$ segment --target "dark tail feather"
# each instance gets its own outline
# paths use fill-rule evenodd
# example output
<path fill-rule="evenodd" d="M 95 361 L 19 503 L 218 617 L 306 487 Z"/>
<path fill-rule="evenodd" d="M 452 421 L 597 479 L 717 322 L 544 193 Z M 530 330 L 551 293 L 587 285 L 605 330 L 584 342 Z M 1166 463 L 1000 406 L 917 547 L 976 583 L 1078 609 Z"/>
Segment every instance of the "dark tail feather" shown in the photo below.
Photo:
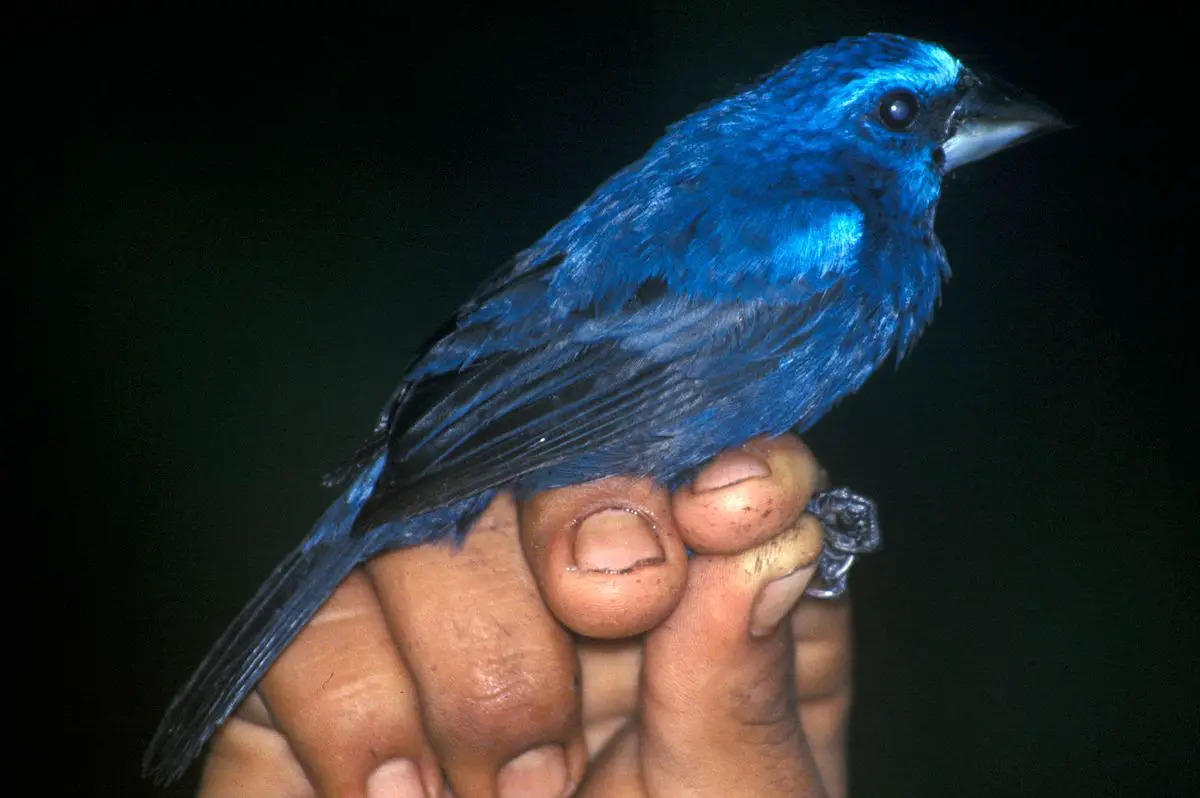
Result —
<path fill-rule="evenodd" d="M 263 674 L 348 573 L 380 546 L 374 535 L 350 537 L 349 531 L 385 460 L 380 455 L 321 517 L 306 540 L 279 565 L 222 635 L 171 703 L 143 758 L 143 775 L 162 785 L 178 779 L 201 751 L 208 738 L 255 686 Z"/>

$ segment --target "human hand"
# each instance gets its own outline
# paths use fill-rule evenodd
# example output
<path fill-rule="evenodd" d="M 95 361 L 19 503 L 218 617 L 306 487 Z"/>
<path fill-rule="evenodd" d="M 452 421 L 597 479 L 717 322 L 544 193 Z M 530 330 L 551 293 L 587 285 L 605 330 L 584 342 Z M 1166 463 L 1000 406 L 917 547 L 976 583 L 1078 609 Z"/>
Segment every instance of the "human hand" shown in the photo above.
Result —
<path fill-rule="evenodd" d="M 496 500 L 470 533 L 461 551 L 435 544 L 392 552 L 354 572 L 268 672 L 257 691 L 217 734 L 206 764 L 200 798 L 235 796 L 461 796 L 560 796 L 575 784 L 580 796 L 845 794 L 843 739 L 849 700 L 849 608 L 845 601 L 799 600 L 815 568 L 821 542 L 819 525 L 802 511 L 820 479 L 817 463 L 795 437 L 785 436 L 724 454 L 673 496 L 645 481 L 615 478 L 541 494 L 518 509 L 508 497 Z M 689 563 L 684 545 L 698 552 Z"/>

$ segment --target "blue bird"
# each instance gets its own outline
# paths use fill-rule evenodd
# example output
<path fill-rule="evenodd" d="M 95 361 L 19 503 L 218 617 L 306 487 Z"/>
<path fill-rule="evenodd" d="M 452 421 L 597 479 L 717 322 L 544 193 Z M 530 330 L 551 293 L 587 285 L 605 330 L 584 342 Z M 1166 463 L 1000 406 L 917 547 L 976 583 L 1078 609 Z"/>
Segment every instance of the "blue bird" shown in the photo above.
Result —
<path fill-rule="evenodd" d="M 892 35 L 875 34 L 841 40 L 804 53 L 749 87 L 673 124 L 645 155 L 607 180 L 582 204 L 481 287 L 410 364 L 366 445 L 339 477 L 353 480 L 231 624 L 172 702 L 145 756 L 144 772 L 162 782 L 174 780 L 352 568 L 382 551 L 461 536 L 499 490 L 520 496 L 617 474 L 650 476 L 670 489 L 685 483 L 708 460 L 755 437 L 805 430 L 856 389 L 893 353 L 897 361 L 910 351 L 930 319 L 950 268 L 933 226 L 943 176 L 963 164 L 1065 125 L 1053 111 L 1014 90 L 970 71 L 939 45 Z M 816 498 L 812 507 L 827 527 L 820 596 L 840 594 L 853 553 L 870 549 L 878 539 L 872 504 L 840 488 Z"/>

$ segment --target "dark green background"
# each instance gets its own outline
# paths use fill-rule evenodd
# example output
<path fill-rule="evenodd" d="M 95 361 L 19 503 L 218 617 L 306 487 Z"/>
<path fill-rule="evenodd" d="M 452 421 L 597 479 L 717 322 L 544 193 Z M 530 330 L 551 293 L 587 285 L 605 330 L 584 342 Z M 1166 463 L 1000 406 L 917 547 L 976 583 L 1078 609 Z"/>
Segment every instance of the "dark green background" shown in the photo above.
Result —
<path fill-rule="evenodd" d="M 763 2 L 609 3 L 545 14 L 460 7 L 318 18 L 291 12 L 155 12 L 86 4 L 46 15 L 18 48 L 31 106 L 12 123 L 33 130 L 50 156 L 31 185 L 37 290 L 53 323 L 33 341 L 52 416 L 40 524 L 52 546 L 51 612 L 43 625 L 68 669 L 59 721 L 81 737 L 52 752 L 62 762 L 82 757 L 77 795 L 153 793 L 135 777 L 142 748 L 174 689 L 280 556 L 297 541 L 329 498 L 317 479 L 363 438 L 413 349 L 487 273 L 569 211 L 612 171 L 639 156 L 669 122 L 810 46 L 842 35 L 882 29 L 933 39 L 1058 106 L 1078 128 L 956 173 L 946 186 L 937 224 L 955 270 L 939 316 L 908 363 L 879 375 L 807 437 L 836 478 L 880 500 L 888 548 L 856 568 L 858 662 L 851 767 L 855 796 L 1188 795 L 1196 788 L 1194 469 L 1184 439 L 1184 384 L 1195 372 L 1191 337 L 1195 248 L 1181 246 L 1176 224 L 1195 199 L 1177 192 L 1194 160 L 1169 139 L 1196 98 L 1166 37 L 1183 17 L 1140 7 L 1129 18 L 1059 15 L 1027 5 Z"/>

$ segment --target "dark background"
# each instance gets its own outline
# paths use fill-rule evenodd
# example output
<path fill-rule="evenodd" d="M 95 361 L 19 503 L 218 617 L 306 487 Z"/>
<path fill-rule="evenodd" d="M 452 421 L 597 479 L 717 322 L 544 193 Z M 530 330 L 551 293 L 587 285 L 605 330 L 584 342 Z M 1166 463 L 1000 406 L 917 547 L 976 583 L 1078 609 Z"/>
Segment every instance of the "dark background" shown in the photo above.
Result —
<path fill-rule="evenodd" d="M 640 155 L 668 123 L 806 48 L 843 35 L 883 29 L 940 41 L 970 63 L 1025 87 L 1065 112 L 1077 128 L 956 173 L 945 188 L 937 225 L 955 270 L 938 317 L 909 362 L 880 374 L 807 437 L 837 479 L 879 499 L 888 547 L 855 570 L 858 660 L 851 768 L 855 796 L 1189 795 L 1197 788 L 1192 451 L 1184 445 L 1184 387 L 1195 371 L 1192 344 L 1194 249 L 1178 242 L 1191 158 L 1170 140 L 1196 93 L 1172 62 L 1183 15 L 1144 5 L 1101 19 L 1085 8 L 1062 16 L 1033 5 L 763 2 L 591 3 L 579 11 L 474 10 L 463 6 L 317 17 L 290 10 L 181 12 L 84 3 L 43 13 L 15 48 L 29 111 L 12 117 L 48 155 L 30 186 L 36 293 L 52 323 L 30 343 L 52 415 L 40 526 L 53 543 L 51 598 L 40 632 L 55 641 L 66 670 L 54 757 L 77 763 L 52 773 L 82 794 L 158 794 L 135 779 L 142 749 L 172 692 L 268 571 L 332 497 L 317 481 L 364 437 L 412 350 L 490 271 L 572 209 L 607 175 Z"/>

